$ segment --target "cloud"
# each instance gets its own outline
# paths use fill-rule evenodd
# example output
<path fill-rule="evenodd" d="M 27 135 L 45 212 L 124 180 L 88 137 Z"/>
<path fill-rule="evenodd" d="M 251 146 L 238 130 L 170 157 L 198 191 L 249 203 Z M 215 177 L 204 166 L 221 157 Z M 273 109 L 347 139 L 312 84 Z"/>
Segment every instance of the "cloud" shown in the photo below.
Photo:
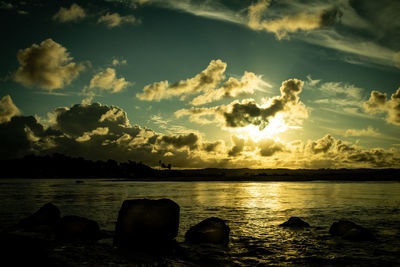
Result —
<path fill-rule="evenodd" d="M 299 99 L 298 94 L 301 93 L 304 82 L 297 79 L 290 79 L 283 82 L 280 88 L 281 95 L 270 98 L 266 98 L 262 101 L 266 102 L 260 106 L 254 99 L 245 99 L 241 101 L 236 100 L 228 105 L 224 105 L 207 108 L 200 108 L 182 109 L 175 112 L 176 117 L 190 116 L 191 120 L 195 122 L 204 124 L 209 123 L 224 123 L 227 128 L 238 128 L 245 127 L 249 125 L 256 125 L 261 131 L 269 124 L 269 120 L 279 113 L 283 113 L 287 119 L 299 122 L 299 119 L 308 117 L 308 112 L 306 107 Z"/>
<path fill-rule="evenodd" d="M 140 23 L 140 20 L 136 19 L 133 15 L 122 16 L 117 13 L 106 13 L 106 14 L 102 16 L 98 19 L 97 23 L 102 23 L 106 24 L 108 28 L 113 28 L 121 25 L 122 24 L 128 23 L 132 24 L 136 23 Z"/>
<path fill-rule="evenodd" d="M 68 10 L 68 8 L 61 7 L 57 13 L 51 18 L 54 20 L 62 23 L 69 22 L 75 22 L 83 19 L 86 17 L 86 13 L 84 9 L 75 3 L 73 3 Z"/>
<path fill-rule="evenodd" d="M 244 150 L 245 142 L 247 140 L 238 137 L 234 135 L 232 137 L 232 141 L 233 145 L 231 149 L 228 151 L 228 155 L 231 157 L 233 157 L 237 156 Z"/>
<path fill-rule="evenodd" d="M 172 146 L 175 148 L 179 149 L 186 146 L 192 150 L 197 149 L 198 145 L 199 138 L 196 134 L 192 133 L 190 133 L 186 135 L 165 135 L 158 139 L 159 144 L 168 145 Z"/>
<path fill-rule="evenodd" d="M 274 33 L 278 39 L 287 38 L 289 33 L 300 31 L 310 31 L 325 26 L 333 26 L 341 15 L 342 13 L 336 8 L 321 10 L 315 13 L 307 13 L 303 12 L 272 19 L 263 19 L 270 4 L 270 1 L 261 0 L 256 3 L 252 4 L 248 7 L 248 19 L 247 26 L 254 30 L 263 30 Z"/>
<path fill-rule="evenodd" d="M 182 99 L 189 95 L 194 94 L 201 92 L 205 92 L 209 91 L 213 89 L 225 78 L 224 73 L 226 69 L 227 64 L 218 59 L 219 60 L 212 60 L 209 64 L 206 69 L 205 69 L 194 77 L 186 80 L 182 80 L 175 83 L 171 84 L 167 81 L 158 82 L 148 85 L 143 88 L 143 92 L 136 94 L 137 98 L 142 100 L 153 101 L 151 100 L 159 101 L 162 99 L 166 99 L 170 98 L 174 96 L 181 96 L 181 100 Z"/>
<path fill-rule="evenodd" d="M 116 93 L 121 91 L 129 85 L 129 82 L 126 81 L 125 78 L 116 78 L 116 73 L 115 69 L 111 68 L 107 68 L 107 69 L 98 73 L 94 75 L 90 82 L 89 88 L 98 88 L 107 90 L 111 90 L 112 93 Z"/>
<path fill-rule="evenodd" d="M 374 137 L 379 136 L 381 135 L 378 130 L 375 129 L 370 126 L 366 129 L 347 129 L 345 132 L 344 136 L 346 137 L 353 136 L 357 137 L 362 136 L 370 136 Z"/>
<path fill-rule="evenodd" d="M 20 66 L 14 75 L 14 80 L 26 86 L 37 86 L 44 89 L 51 90 L 63 87 L 70 84 L 75 79 L 78 77 L 79 73 L 85 69 L 85 64 L 72 62 L 73 58 L 69 54 L 66 48 L 51 39 L 46 39 L 39 44 L 41 45 L 34 44 L 30 47 L 18 51 L 17 56 Z"/>
<path fill-rule="evenodd" d="M 396 67 L 399 68 L 400 68 L 400 51 L 399 51 L 395 53 L 393 57 L 393 61 L 394 61 Z"/>
<path fill-rule="evenodd" d="M 11 119 L 13 117 L 21 114 L 20 110 L 16 107 L 11 98 L 9 95 L 4 95 L 0 100 L 0 124 L 3 123 L 9 122 Z"/>
<path fill-rule="evenodd" d="M 61 107 L 54 110 L 52 114 L 53 119 L 44 126 L 35 118 L 31 116 L 14 116 L 8 121 L 0 124 L 0 158 L 16 158 L 32 153 L 43 155 L 54 153 L 62 153 L 70 156 L 81 157 L 94 160 L 106 160 L 111 158 L 118 161 L 139 161 L 156 167 L 159 160 L 170 163 L 175 167 L 194 168 L 217 167 L 262 167 L 321 168 L 329 167 L 334 168 L 349 167 L 353 168 L 366 167 L 399 167 L 400 157 L 399 151 L 395 149 L 384 150 L 380 148 L 364 149 L 327 135 L 317 140 L 311 140 L 306 143 L 299 141 L 287 144 L 270 139 L 262 139 L 258 141 L 232 136 L 232 146 L 226 148 L 223 141 L 208 142 L 203 141 L 200 134 L 192 132 L 180 134 L 163 134 L 157 133 L 150 129 L 130 124 L 126 112 L 118 107 L 94 103 L 89 105 L 77 104 L 70 107 Z"/>
<path fill-rule="evenodd" d="M 0 1 L 0 9 L 7 9 L 5 10 L 9 9 L 13 9 L 14 7 L 11 3 L 3 2 L 5 1 Z"/>
<path fill-rule="evenodd" d="M 133 0 L 133 7 L 137 7 L 141 4 L 152 4 L 164 8 L 175 10 L 186 13 L 201 17 L 233 23 L 242 24 L 242 19 L 237 13 L 237 12 L 228 8 L 219 1 L 203 1 L 181 0 Z"/>
<path fill-rule="evenodd" d="M 281 152 L 284 151 L 284 145 L 281 143 L 275 142 L 274 140 L 270 139 L 264 139 L 258 142 L 258 146 L 260 149 L 259 153 L 260 153 L 261 156 L 266 157 L 270 157 L 277 153 L 277 152 Z"/>
<path fill-rule="evenodd" d="M 127 60 L 123 59 L 124 60 L 113 59 L 112 61 L 112 65 L 114 66 L 123 65 L 127 64 Z"/>
<path fill-rule="evenodd" d="M 256 89 L 262 91 L 261 87 L 271 87 L 269 84 L 263 81 L 260 75 L 259 76 L 251 72 L 246 71 L 239 81 L 237 78 L 230 77 L 227 81 L 225 81 L 220 88 L 213 90 L 208 90 L 203 94 L 196 97 L 189 104 L 196 105 L 201 105 L 215 101 L 225 98 L 231 98 L 246 94 L 254 94 Z"/>
<path fill-rule="evenodd" d="M 370 97 L 368 101 L 364 102 L 364 107 L 365 111 L 373 113 L 378 113 L 382 112 L 387 114 L 386 119 L 387 122 L 395 125 L 400 126 L 400 87 L 395 93 L 391 95 L 391 100 L 387 99 L 386 93 L 382 93 L 378 91 L 372 91 Z"/>

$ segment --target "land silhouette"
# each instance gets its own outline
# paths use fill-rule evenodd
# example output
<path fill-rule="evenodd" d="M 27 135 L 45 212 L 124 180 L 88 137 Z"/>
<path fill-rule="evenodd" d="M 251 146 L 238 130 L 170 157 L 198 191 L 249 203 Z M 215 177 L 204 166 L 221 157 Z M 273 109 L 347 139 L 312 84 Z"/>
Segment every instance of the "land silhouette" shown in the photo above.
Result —
<path fill-rule="evenodd" d="M 400 169 L 286 169 L 280 168 L 276 169 L 251 169 L 247 168 L 235 169 L 212 168 L 198 169 L 173 169 L 172 164 L 166 164 L 160 161 L 158 168 L 153 168 L 141 162 L 130 161 L 124 162 L 118 162 L 112 159 L 105 161 L 94 161 L 85 159 L 81 157 L 76 158 L 56 153 L 57 154 L 42 156 L 33 155 L 28 155 L 22 158 L 16 159 L 0 160 L 0 167 L 1 169 L 0 178 L 70 178 L 74 179 L 85 178 L 106 178 L 122 180 L 163 181 L 301 181 L 324 180 L 363 181 L 400 181 Z"/>

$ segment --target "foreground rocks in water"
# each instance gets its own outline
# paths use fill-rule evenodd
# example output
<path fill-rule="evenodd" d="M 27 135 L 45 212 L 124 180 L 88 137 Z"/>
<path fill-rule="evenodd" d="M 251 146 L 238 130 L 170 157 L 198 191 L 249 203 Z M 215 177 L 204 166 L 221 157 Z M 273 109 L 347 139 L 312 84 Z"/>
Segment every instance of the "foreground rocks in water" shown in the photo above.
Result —
<path fill-rule="evenodd" d="M 26 218 L 21 220 L 18 225 L 24 228 L 28 228 L 34 230 L 37 228 L 44 226 L 52 226 L 56 224 L 60 219 L 60 212 L 58 208 L 54 205 L 51 203 L 47 203 L 41 207 L 38 211 Z"/>
<path fill-rule="evenodd" d="M 179 205 L 173 201 L 168 199 L 153 200 L 145 199 L 138 199 L 134 200 L 125 200 L 123 203 L 119 213 L 115 230 L 114 245 L 120 247 L 138 247 L 142 246 L 147 247 L 151 246 L 156 247 L 170 245 L 178 234 L 180 210 Z"/>
<path fill-rule="evenodd" d="M 100 231 L 99 226 L 97 222 L 83 217 L 77 216 L 71 215 L 73 216 L 66 216 L 62 217 L 57 225 L 56 230 L 56 235 L 57 239 L 68 240 L 96 240 L 100 238 Z"/>
<path fill-rule="evenodd" d="M 211 217 L 204 220 L 192 227 L 186 232 L 185 237 L 185 241 L 192 243 L 200 243 L 221 244 L 227 244 L 229 241 L 229 236 L 230 228 L 225 224 L 224 220 L 215 217 Z"/>
<path fill-rule="evenodd" d="M 353 241 L 359 241 L 374 240 L 374 236 L 373 235 L 370 231 L 363 227 L 358 225 L 351 221 L 343 220 L 339 220 L 338 222 L 334 222 L 330 228 L 329 233 L 333 235 L 343 237 L 341 238 Z"/>
<path fill-rule="evenodd" d="M 310 227 L 310 225 L 306 222 L 301 219 L 302 218 L 296 217 L 290 217 L 289 220 L 279 225 L 279 226 L 288 227 L 298 227 L 296 228 Z"/>

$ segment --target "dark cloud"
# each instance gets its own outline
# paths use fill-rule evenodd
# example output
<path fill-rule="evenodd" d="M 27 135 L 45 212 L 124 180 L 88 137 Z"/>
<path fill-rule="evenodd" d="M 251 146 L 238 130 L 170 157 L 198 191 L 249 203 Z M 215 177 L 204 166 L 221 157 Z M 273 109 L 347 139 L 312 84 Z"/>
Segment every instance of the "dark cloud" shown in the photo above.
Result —
<path fill-rule="evenodd" d="M 43 126 L 37 122 L 37 120 L 32 116 L 27 117 L 17 116 L 13 116 L 11 120 L 5 123 L 0 124 L 0 158 L 4 159 L 17 158 L 21 157 L 29 153 L 35 152 L 35 147 L 34 143 L 38 141 L 38 138 L 44 135 L 45 133 Z"/>
<path fill-rule="evenodd" d="M 269 123 L 268 119 L 280 112 L 290 112 L 291 107 L 292 107 L 299 103 L 299 99 L 298 94 L 301 92 L 304 82 L 297 79 L 291 79 L 282 83 L 280 90 L 282 96 L 278 96 L 271 99 L 269 105 L 265 107 L 261 107 L 253 100 L 245 100 L 241 102 L 236 101 L 230 104 L 227 111 L 223 113 L 227 127 L 237 128 L 238 127 L 244 127 L 251 124 L 257 126 L 261 129 L 265 128 Z"/>
<path fill-rule="evenodd" d="M 160 138 L 159 141 L 162 144 L 171 145 L 177 149 L 181 148 L 185 146 L 193 150 L 197 148 L 198 146 L 199 137 L 195 134 L 194 133 L 190 133 L 186 135 L 165 135 Z"/>
<path fill-rule="evenodd" d="M 323 11 L 320 16 L 321 21 L 320 22 L 321 26 L 331 26 L 335 25 L 340 18 L 341 17 L 343 16 L 343 12 L 338 8 L 332 8 Z"/>
<path fill-rule="evenodd" d="M 218 152 L 219 148 L 222 146 L 222 142 L 220 141 L 217 141 L 213 142 L 204 142 L 203 145 L 202 149 L 207 152 Z"/>
<path fill-rule="evenodd" d="M 232 148 L 228 151 L 228 155 L 231 157 L 239 156 L 244 149 L 245 143 L 246 140 L 238 137 L 236 136 L 232 136 L 232 140 L 233 144 Z"/>
<path fill-rule="evenodd" d="M 258 146 L 260 149 L 259 154 L 264 157 L 269 157 L 274 155 L 275 153 L 284 151 L 284 145 L 280 143 L 278 143 L 273 140 L 269 139 L 266 139 L 259 142 L 258 141 Z"/>
<path fill-rule="evenodd" d="M 114 106 L 101 105 L 100 103 L 94 103 L 89 105 L 83 104 L 77 104 L 69 108 L 59 108 L 54 111 L 56 122 L 52 127 L 61 131 L 75 138 L 81 136 L 86 132 L 90 132 L 100 127 L 104 127 L 108 128 L 110 132 L 119 135 L 126 133 L 135 136 L 139 133 L 139 127 L 136 126 L 132 127 L 128 119 L 126 112 L 119 108 Z"/>
<path fill-rule="evenodd" d="M 370 97 L 368 101 L 364 102 L 364 109 L 368 112 L 375 113 L 382 112 L 387 114 L 386 119 L 387 122 L 396 125 L 400 126 L 400 87 L 395 93 L 391 95 L 391 100 L 387 99 L 387 95 L 378 91 L 372 91 Z"/>
<path fill-rule="evenodd" d="M 78 77 L 79 73 L 85 69 L 85 64 L 72 62 L 73 58 L 69 54 L 66 48 L 51 39 L 46 39 L 38 45 L 34 44 L 30 47 L 18 51 L 17 56 L 20 66 L 14 75 L 15 81 L 27 86 L 37 86 L 41 88 L 51 90 L 64 87 L 66 85 L 70 84 L 74 79 Z"/>

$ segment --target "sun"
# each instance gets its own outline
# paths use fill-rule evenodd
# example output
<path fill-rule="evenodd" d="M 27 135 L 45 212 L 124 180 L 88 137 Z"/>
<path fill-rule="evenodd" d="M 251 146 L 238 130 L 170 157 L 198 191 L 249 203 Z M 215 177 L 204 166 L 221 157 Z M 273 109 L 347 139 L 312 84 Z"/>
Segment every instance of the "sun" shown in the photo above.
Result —
<path fill-rule="evenodd" d="M 277 116 L 270 119 L 268 125 L 264 129 L 260 130 L 258 126 L 254 125 L 249 125 L 240 129 L 236 129 L 232 130 L 238 137 L 246 139 L 250 139 L 257 142 L 263 139 L 279 139 L 279 134 L 286 131 L 292 127 L 288 125 L 282 117 Z"/>

